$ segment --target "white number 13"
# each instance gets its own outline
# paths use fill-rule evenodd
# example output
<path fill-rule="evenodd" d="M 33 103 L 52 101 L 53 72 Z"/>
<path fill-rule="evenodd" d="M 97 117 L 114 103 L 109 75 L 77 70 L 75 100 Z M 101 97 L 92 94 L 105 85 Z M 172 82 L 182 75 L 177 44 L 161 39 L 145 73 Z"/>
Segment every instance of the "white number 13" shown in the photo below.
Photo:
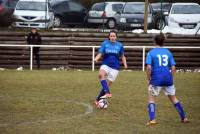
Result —
<path fill-rule="evenodd" d="M 157 55 L 159 62 L 159 66 L 167 66 L 168 64 L 168 55 Z"/>

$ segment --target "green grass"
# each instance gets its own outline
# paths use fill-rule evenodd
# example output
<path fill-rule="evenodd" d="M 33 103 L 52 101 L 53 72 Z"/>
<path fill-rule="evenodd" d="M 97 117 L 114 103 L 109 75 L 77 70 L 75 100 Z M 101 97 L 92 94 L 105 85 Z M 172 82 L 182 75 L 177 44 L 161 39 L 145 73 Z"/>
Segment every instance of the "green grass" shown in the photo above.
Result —
<path fill-rule="evenodd" d="M 183 105 L 186 112 L 191 123 L 187 124 L 180 123 L 178 114 L 175 109 L 166 96 L 162 93 L 157 99 L 157 113 L 156 113 L 158 125 L 151 127 L 145 126 L 148 119 L 147 108 L 147 86 L 145 73 L 141 72 L 120 72 L 119 76 L 111 88 L 113 96 L 107 110 L 100 110 L 95 108 L 93 104 L 95 98 L 99 90 L 100 86 L 98 80 L 98 72 L 84 71 L 23 71 L 19 72 L 15 71 L 0 71 L 0 133 L 3 134 L 65 134 L 153 134 L 199 134 L 200 130 L 200 73 L 178 73 L 175 77 L 175 85 L 177 89 L 177 96 Z M 87 111 L 87 106 L 83 105 L 82 103 L 93 106 L 93 113 L 85 114 Z"/>

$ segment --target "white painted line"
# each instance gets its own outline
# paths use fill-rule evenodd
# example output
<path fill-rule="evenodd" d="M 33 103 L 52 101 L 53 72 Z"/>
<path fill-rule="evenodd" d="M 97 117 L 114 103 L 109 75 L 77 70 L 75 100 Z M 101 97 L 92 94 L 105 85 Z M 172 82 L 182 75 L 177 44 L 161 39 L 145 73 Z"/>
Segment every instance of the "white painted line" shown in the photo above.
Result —
<path fill-rule="evenodd" d="M 38 123 L 42 123 L 55 122 L 64 122 L 69 119 L 75 118 L 79 118 L 84 116 L 88 116 L 87 115 L 92 113 L 93 111 L 93 107 L 89 104 L 83 102 L 73 101 L 68 100 L 63 102 L 68 103 L 70 103 L 78 105 L 83 106 L 86 108 L 85 112 L 77 115 L 75 115 L 68 117 L 60 119 L 54 119 L 44 120 L 30 121 L 16 122 L 18 121 L 11 123 L 6 123 L 0 124 L 0 127 L 17 126 L 15 125 L 29 125 Z"/>

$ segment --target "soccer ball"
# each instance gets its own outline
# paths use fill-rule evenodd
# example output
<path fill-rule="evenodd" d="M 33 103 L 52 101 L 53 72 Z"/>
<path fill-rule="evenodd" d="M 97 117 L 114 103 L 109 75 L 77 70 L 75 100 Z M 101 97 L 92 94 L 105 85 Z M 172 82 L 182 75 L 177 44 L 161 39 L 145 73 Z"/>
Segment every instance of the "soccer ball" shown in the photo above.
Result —
<path fill-rule="evenodd" d="M 106 109 L 108 107 L 108 103 L 107 99 L 100 99 L 98 103 L 99 108 L 104 109 Z"/>

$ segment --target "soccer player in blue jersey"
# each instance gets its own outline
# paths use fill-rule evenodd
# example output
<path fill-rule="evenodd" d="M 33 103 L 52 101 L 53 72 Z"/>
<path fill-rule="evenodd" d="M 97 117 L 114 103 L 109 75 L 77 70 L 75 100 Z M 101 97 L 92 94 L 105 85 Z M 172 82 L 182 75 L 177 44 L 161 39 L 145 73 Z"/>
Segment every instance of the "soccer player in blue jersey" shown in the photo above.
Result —
<path fill-rule="evenodd" d="M 159 34 L 161 35 L 156 35 L 154 39 L 155 41 L 155 48 L 151 49 L 148 53 L 146 58 L 147 72 L 147 77 L 149 86 L 148 89 L 148 105 L 149 121 L 146 125 L 153 125 L 157 124 L 156 120 L 155 119 L 155 111 L 156 107 L 155 102 L 155 97 L 159 95 L 161 89 L 162 90 L 163 90 L 170 100 L 174 105 L 180 116 L 181 120 L 181 122 L 185 123 L 189 122 L 188 120 L 181 104 L 175 95 L 175 87 L 173 81 L 173 75 L 175 72 L 175 62 L 172 54 L 167 48 L 163 48 L 163 45 L 165 38 L 164 34 Z"/>
<path fill-rule="evenodd" d="M 109 35 L 108 39 L 107 39 L 101 43 L 101 45 L 98 51 L 98 53 L 94 60 L 94 62 L 98 62 L 99 60 L 99 59 L 103 58 L 102 60 L 102 64 L 99 71 L 99 79 L 102 87 L 100 92 L 95 101 L 95 102 L 98 107 L 98 102 L 100 99 L 101 98 L 108 98 L 112 97 L 112 95 L 109 88 L 110 88 L 111 85 L 115 80 L 119 72 L 120 66 L 120 57 L 121 57 L 124 68 L 127 69 L 126 56 L 125 58 L 124 52 L 124 48 L 122 44 L 118 41 L 115 39 L 117 39 L 117 35 L 116 31 L 111 31 L 109 34 Z"/>

